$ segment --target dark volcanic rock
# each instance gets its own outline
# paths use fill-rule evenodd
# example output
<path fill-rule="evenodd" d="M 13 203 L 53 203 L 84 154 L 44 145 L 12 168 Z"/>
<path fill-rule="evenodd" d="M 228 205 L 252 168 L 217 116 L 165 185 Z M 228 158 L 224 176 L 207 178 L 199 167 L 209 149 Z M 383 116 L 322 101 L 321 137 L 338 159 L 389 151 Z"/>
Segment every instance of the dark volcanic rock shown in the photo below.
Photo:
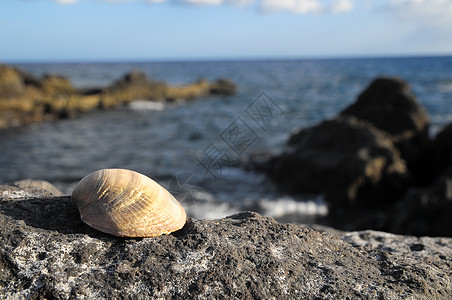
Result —
<path fill-rule="evenodd" d="M 289 141 L 290 148 L 278 156 L 274 157 L 267 162 L 264 167 L 270 176 L 286 190 L 303 193 L 324 193 L 327 201 L 337 205 L 379 205 L 393 200 L 403 192 L 408 174 L 404 162 L 400 157 L 399 153 L 385 134 L 366 122 L 350 117 L 343 117 L 332 120 L 325 121 L 316 126 L 302 130 L 291 137 Z"/>
<path fill-rule="evenodd" d="M 388 229 L 393 232 L 400 233 L 418 235 L 452 236 L 452 167 L 449 167 L 443 174 L 436 179 L 432 186 L 428 188 L 413 190 L 404 196 L 393 210 L 393 214 L 389 219 Z"/>
<path fill-rule="evenodd" d="M 428 124 L 428 117 L 424 109 L 417 101 L 414 95 L 411 93 L 409 84 L 402 80 L 397 78 L 377 78 L 371 83 L 367 89 L 360 94 L 356 102 L 344 110 L 340 115 L 354 116 L 369 122 L 379 129 L 389 133 L 394 136 L 406 135 L 407 134 L 411 135 L 413 131 L 418 134 L 423 133 L 427 130 Z"/>
<path fill-rule="evenodd" d="M 451 275 L 452 239 L 420 239 L 375 233 L 351 233 L 343 235 L 345 240 L 351 240 L 351 244 L 331 235 L 318 232 L 305 227 L 279 223 L 254 213 L 243 213 L 218 220 L 206 221 L 189 218 L 184 228 L 172 234 L 153 238 L 119 238 L 98 232 L 81 222 L 76 208 L 71 205 L 70 197 L 17 198 L 18 188 L 2 186 L 0 190 L 0 288 L 0 298 L 115 299 L 196 299 L 226 298 L 289 299 L 325 299 L 366 298 L 397 299 L 409 297 L 414 299 L 425 298 L 446 299 L 452 296 Z M 381 242 L 381 235 L 391 241 L 387 248 Z M 395 244 L 397 249 L 389 251 Z"/>
<path fill-rule="evenodd" d="M 426 166 L 422 164 L 420 160 L 424 154 L 429 142 L 428 130 L 429 124 L 429 119 L 425 110 L 418 102 L 415 96 L 411 93 L 409 84 L 402 80 L 397 78 L 377 78 L 371 83 L 367 89 L 360 94 L 356 102 L 345 109 L 341 114 L 343 116 L 353 116 L 371 123 L 377 128 L 390 134 L 392 140 L 401 153 L 402 158 L 406 161 L 409 169 L 417 175 L 422 176 L 423 171 Z"/>
<path fill-rule="evenodd" d="M 452 123 L 445 127 L 437 134 L 432 143 L 431 157 L 430 161 L 433 166 L 434 171 L 439 173 L 445 170 L 447 167 L 452 165 Z"/>

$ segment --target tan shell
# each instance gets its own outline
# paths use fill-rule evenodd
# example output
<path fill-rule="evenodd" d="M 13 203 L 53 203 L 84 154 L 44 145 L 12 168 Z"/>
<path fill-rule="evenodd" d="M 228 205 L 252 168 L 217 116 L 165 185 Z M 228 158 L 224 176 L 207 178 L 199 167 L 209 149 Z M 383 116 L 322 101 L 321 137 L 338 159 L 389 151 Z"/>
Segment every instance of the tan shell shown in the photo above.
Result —
<path fill-rule="evenodd" d="M 169 233 L 181 229 L 186 221 L 186 214 L 184 209 L 180 204 L 168 191 L 151 179 L 144 175 L 133 171 L 122 169 L 104 169 L 92 173 L 84 177 L 75 187 L 72 194 L 72 201 L 78 208 L 83 222 L 96 229 L 116 236 L 139 237 L 151 237 Z"/>

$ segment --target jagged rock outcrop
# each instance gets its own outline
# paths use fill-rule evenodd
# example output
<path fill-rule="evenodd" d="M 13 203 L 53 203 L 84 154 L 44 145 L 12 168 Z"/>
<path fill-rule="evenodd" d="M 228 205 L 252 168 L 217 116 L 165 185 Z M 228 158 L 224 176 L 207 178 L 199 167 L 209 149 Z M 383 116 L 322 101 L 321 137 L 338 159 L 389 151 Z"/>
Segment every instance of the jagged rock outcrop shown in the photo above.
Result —
<path fill-rule="evenodd" d="M 406 162 L 407 166 L 414 175 L 413 179 L 422 182 L 429 178 L 416 178 L 423 176 L 425 172 L 424 169 L 429 166 L 422 163 L 426 152 L 429 146 L 429 118 L 425 110 L 411 91 L 408 83 L 398 78 L 379 77 L 372 81 L 368 87 L 360 94 L 355 102 L 343 110 L 340 114 L 342 116 L 352 116 L 368 122 L 388 134 L 395 146 L 399 149 L 401 156 Z"/>
<path fill-rule="evenodd" d="M 408 83 L 398 78 L 391 78 L 379 77 L 372 81 L 368 87 L 359 95 L 355 103 L 344 109 L 340 115 L 345 116 L 354 116 L 360 119 L 365 120 L 372 124 L 377 128 L 390 134 L 397 140 L 414 136 L 427 134 L 429 119 L 425 109 L 420 105 L 411 91 Z"/>
<path fill-rule="evenodd" d="M 288 148 L 281 154 L 270 159 L 263 167 L 267 172 L 283 189 L 296 193 L 321 193 L 325 195 L 327 201 L 337 206 L 360 206 L 367 205 L 374 206 L 390 202 L 397 198 L 404 190 L 408 175 L 404 161 L 400 157 L 398 150 L 394 147 L 387 135 L 370 124 L 352 117 L 342 117 L 331 120 L 325 121 L 318 125 L 304 129 L 292 135 L 288 143 Z"/>
<path fill-rule="evenodd" d="M 349 106 L 336 118 L 306 129 L 299 130 L 291 135 L 283 153 L 260 161 L 255 158 L 255 169 L 266 171 L 284 191 L 295 193 L 322 193 L 330 204 L 329 216 L 318 219 L 322 224 L 348 230 L 370 228 L 398 233 L 417 235 L 452 236 L 452 171 L 452 123 L 441 130 L 432 141 L 428 135 L 429 120 L 427 114 L 411 92 L 408 83 L 396 78 L 377 78 L 359 96 L 356 102 Z"/>
<path fill-rule="evenodd" d="M 408 185 L 429 182 L 432 178 L 431 150 L 432 148 L 428 133 L 429 122 L 427 114 L 411 92 L 408 84 L 401 79 L 381 77 L 374 80 L 359 96 L 357 101 L 342 111 L 336 119 L 325 121 L 316 126 L 298 131 L 290 137 L 286 150 L 280 155 L 274 156 L 266 163 L 261 164 L 257 167 L 264 170 L 286 191 L 301 193 L 322 193 L 330 203 L 341 206 L 346 205 L 378 205 L 393 202 L 404 192 Z"/>
<path fill-rule="evenodd" d="M 153 238 L 120 238 L 98 232 L 81 222 L 76 208 L 72 205 L 69 197 L 50 197 L 45 190 L 33 196 L 16 187 L 0 186 L 0 298 L 104 299 L 121 298 L 147 299 L 152 298 L 209 299 L 213 298 L 308 299 L 380 298 L 385 299 L 449 299 L 452 295 L 451 275 L 452 239 L 405 237 L 373 232 L 342 233 L 338 236 L 318 232 L 300 225 L 282 224 L 254 213 L 243 213 L 218 220 L 205 221 L 189 218 L 184 228 L 172 234 Z"/>

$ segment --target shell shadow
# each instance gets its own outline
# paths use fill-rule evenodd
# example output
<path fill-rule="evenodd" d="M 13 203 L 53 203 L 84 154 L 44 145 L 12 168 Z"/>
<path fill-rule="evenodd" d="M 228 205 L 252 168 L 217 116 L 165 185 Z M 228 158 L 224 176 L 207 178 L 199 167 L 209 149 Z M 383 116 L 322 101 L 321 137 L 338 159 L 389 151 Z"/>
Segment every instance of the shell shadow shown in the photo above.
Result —
<path fill-rule="evenodd" d="M 72 204 L 70 196 L 64 196 L 62 197 L 56 197 L 34 198 L 24 200 L 10 201 L 0 201 L 0 210 L 6 215 L 17 220 L 23 220 L 27 226 L 48 230 L 55 231 L 64 234 L 87 234 L 93 237 L 97 237 L 102 236 L 81 221 L 79 213 L 76 207 Z"/>
<path fill-rule="evenodd" d="M 53 197 L 33 198 L 24 200 L 8 201 L 0 201 L 0 211 L 4 214 L 16 220 L 22 220 L 28 226 L 41 229 L 58 232 L 64 234 L 86 234 L 93 238 L 117 240 L 141 240 L 141 237 L 134 238 L 126 237 L 117 237 L 95 230 L 81 221 L 79 211 L 72 202 L 70 196 L 64 196 L 62 197 Z M 176 232 L 178 237 L 182 236 L 194 230 L 185 224 L 184 228 Z M 186 222 L 189 224 L 192 222 Z"/>

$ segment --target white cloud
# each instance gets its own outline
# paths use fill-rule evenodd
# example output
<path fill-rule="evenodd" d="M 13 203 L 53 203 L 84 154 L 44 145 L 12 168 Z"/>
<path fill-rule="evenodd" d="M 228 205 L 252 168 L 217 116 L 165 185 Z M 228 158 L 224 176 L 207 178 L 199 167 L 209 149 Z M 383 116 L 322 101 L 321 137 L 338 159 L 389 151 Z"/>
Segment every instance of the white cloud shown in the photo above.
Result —
<path fill-rule="evenodd" d="M 237 6 L 245 6 L 251 4 L 255 2 L 255 0 L 228 0 L 224 1 L 228 4 L 229 4 Z"/>
<path fill-rule="evenodd" d="M 183 0 L 185 1 L 180 1 L 188 4 L 197 5 L 218 5 L 223 3 L 225 1 L 221 0 Z"/>
<path fill-rule="evenodd" d="M 64 4 L 74 3 L 78 1 L 79 0 L 54 0 L 59 3 Z"/>
<path fill-rule="evenodd" d="M 297 13 L 301 13 L 320 12 L 322 8 L 322 6 L 318 0 L 263 0 L 261 3 L 261 8 L 265 11 L 277 11 L 281 10 L 284 11 L 288 11 Z"/>
<path fill-rule="evenodd" d="M 432 26 L 452 26 L 452 0 L 392 0 L 389 4 L 389 9 L 398 15 L 401 19 L 420 24 Z"/>
<path fill-rule="evenodd" d="M 332 4 L 331 9 L 333 13 L 341 13 L 351 11 L 354 7 L 354 3 L 350 0 L 337 0 L 339 1 L 334 1 L 336 2 Z"/>
<path fill-rule="evenodd" d="M 180 3 L 191 5 L 200 6 L 217 5 L 226 4 L 236 6 L 245 6 L 255 4 L 260 11 L 269 12 L 283 11 L 301 14 L 312 13 L 344 13 L 352 10 L 354 6 L 353 0 L 134 0 L 137 1 L 144 1 L 150 3 L 161 3 L 165 2 Z M 53 0 L 57 2 L 64 4 L 76 2 L 80 0 Z M 125 2 L 129 0 L 101 0 L 99 1 L 114 2 Z"/>

